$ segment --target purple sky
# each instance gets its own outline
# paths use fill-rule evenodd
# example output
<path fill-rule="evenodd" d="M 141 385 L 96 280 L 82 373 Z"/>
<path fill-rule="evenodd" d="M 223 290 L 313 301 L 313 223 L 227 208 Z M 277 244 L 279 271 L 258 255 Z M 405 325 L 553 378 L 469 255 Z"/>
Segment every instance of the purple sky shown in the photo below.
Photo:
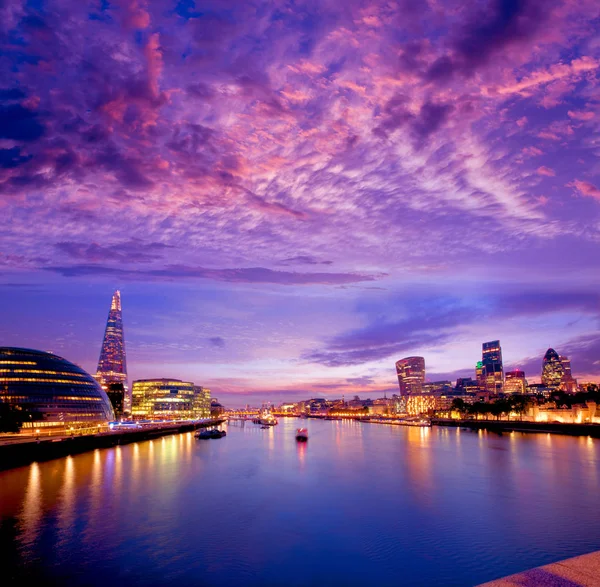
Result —
<path fill-rule="evenodd" d="M 6 1 L 0 4 L 0 206 L 2 217 L 0 287 L 2 344 L 52 350 L 94 372 L 113 289 L 122 291 L 130 379 L 159 376 L 185 378 L 208 386 L 227 404 L 346 394 L 374 397 L 397 390 L 394 361 L 406 355 L 424 355 L 429 379 L 471 375 L 483 341 L 500 338 L 507 367 L 523 367 L 530 380 L 538 380 L 543 354 L 549 346 L 571 357 L 574 375 L 584 381 L 600 377 L 600 75 L 600 3 L 596 0 L 541 0 L 251 1 Z"/>

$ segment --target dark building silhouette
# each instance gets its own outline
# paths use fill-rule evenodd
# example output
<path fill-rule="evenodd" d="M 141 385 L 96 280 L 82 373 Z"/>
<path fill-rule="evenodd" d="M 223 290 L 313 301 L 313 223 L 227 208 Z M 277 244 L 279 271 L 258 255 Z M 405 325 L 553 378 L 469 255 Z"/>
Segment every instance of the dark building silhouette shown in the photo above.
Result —
<path fill-rule="evenodd" d="M 126 391 L 124 385 L 118 382 L 108 384 L 106 392 L 114 411 L 116 420 L 123 418 L 124 410 Z"/>

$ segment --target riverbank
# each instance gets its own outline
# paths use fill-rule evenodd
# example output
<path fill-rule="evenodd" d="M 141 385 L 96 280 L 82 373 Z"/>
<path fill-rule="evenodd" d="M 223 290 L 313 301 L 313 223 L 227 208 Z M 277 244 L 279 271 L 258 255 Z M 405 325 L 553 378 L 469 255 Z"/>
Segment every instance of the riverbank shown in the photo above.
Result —
<path fill-rule="evenodd" d="M 36 462 L 46 461 L 93 450 L 106 448 L 148 440 L 163 436 L 193 431 L 199 428 L 205 428 L 223 423 L 225 419 L 213 419 L 201 422 L 179 423 L 173 426 L 150 427 L 137 430 L 114 431 L 95 434 L 72 436 L 30 438 L 22 441 L 0 444 L 0 470 L 4 470 L 27 465 Z"/>
<path fill-rule="evenodd" d="M 600 551 L 575 557 L 496 580 L 481 585 L 478 587 L 521 587 L 525 586 L 572 587 L 600 587 Z"/>
<path fill-rule="evenodd" d="M 498 433 L 507 432 L 549 433 L 573 436 L 589 436 L 595 438 L 600 438 L 600 425 L 596 424 L 570 424 L 542 422 L 491 420 L 461 420 L 437 418 L 430 419 L 433 426 L 445 426 L 467 428 L 473 430 L 485 430 Z"/>

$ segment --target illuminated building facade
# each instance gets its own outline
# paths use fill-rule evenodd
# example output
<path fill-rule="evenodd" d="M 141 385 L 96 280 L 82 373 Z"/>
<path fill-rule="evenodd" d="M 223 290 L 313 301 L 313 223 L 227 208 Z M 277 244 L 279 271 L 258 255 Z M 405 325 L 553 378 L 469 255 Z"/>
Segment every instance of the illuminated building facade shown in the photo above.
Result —
<path fill-rule="evenodd" d="M 432 412 L 436 409 L 437 401 L 436 396 L 427 394 L 429 395 L 408 395 L 406 399 L 406 412 L 411 416 L 415 416 L 427 414 Z"/>
<path fill-rule="evenodd" d="M 423 357 L 406 357 L 396 362 L 396 371 L 398 378 L 401 395 L 421 394 L 425 380 L 425 361 Z"/>
<path fill-rule="evenodd" d="M 561 355 L 559 355 L 560 362 L 563 368 L 563 374 L 560 385 L 560 389 L 568 393 L 573 393 L 577 392 L 578 384 L 577 386 L 577 381 L 572 375 L 571 368 L 571 364 L 569 358 Z"/>
<path fill-rule="evenodd" d="M 479 389 L 485 389 L 485 378 L 484 373 L 483 362 L 479 360 L 476 364 L 476 368 L 475 370 L 476 376 L 475 380 Z"/>
<path fill-rule="evenodd" d="M 527 388 L 528 383 L 527 383 L 524 372 L 520 370 L 514 370 L 506 373 L 505 377 L 504 388 L 504 392 L 508 394 L 515 394 L 513 393 L 521 394 L 525 393 Z"/>
<path fill-rule="evenodd" d="M 0 349 L 0 401 L 19 406 L 31 416 L 31 424 L 37 428 L 93 425 L 107 423 L 115 418 L 109 398 L 92 376 L 79 367 L 54 354 L 28 349 L 4 347 Z"/>
<path fill-rule="evenodd" d="M 113 295 L 109 312 L 95 378 L 106 391 L 109 385 L 115 383 L 121 383 L 125 389 L 124 406 L 124 411 L 129 412 L 131 408 L 131 395 L 128 389 L 125 345 L 123 329 L 122 310 L 120 293 L 118 289 Z"/>
<path fill-rule="evenodd" d="M 136 419 L 162 420 L 167 419 L 196 419 L 210 417 L 210 391 L 191 383 L 173 379 L 136 380 L 132 386 L 132 417 Z"/>
<path fill-rule="evenodd" d="M 482 361 L 484 389 L 489 393 L 496 394 L 502 393 L 503 389 L 504 375 L 503 369 L 502 354 L 500 342 L 498 340 L 483 343 L 482 348 Z"/>
<path fill-rule="evenodd" d="M 206 418 L 210 417 L 211 413 L 211 394 L 210 389 L 199 386 L 195 386 L 196 394 L 197 394 L 196 401 L 196 413 L 199 414 L 195 417 L 202 418 Z"/>
<path fill-rule="evenodd" d="M 545 354 L 543 359 L 541 379 L 542 385 L 553 388 L 557 388 L 560 386 L 564 373 L 564 367 L 557 352 L 550 347 Z"/>

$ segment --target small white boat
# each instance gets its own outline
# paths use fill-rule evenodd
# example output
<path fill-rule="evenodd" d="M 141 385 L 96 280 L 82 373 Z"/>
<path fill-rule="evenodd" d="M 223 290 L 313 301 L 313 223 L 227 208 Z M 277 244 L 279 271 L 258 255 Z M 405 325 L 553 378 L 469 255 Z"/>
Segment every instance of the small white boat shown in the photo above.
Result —
<path fill-rule="evenodd" d="M 306 442 L 308 439 L 308 430 L 305 428 L 298 428 L 296 432 L 296 440 L 300 442 Z"/>

